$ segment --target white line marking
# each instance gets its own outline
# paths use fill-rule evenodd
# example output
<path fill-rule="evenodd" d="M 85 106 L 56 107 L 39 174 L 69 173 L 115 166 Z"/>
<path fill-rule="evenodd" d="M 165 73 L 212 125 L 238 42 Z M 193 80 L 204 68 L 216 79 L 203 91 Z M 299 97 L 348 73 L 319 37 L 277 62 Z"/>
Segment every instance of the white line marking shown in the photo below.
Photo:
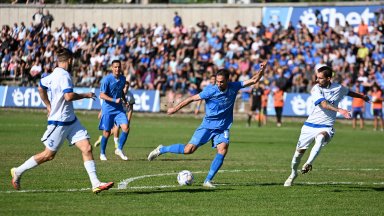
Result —
<path fill-rule="evenodd" d="M 174 175 L 176 176 L 178 172 L 171 172 L 173 173 L 168 173 L 154 174 L 138 176 L 130 178 L 125 179 L 118 183 L 118 188 L 111 188 L 110 190 L 130 189 L 135 190 L 145 189 L 166 188 L 182 187 L 176 184 L 174 185 L 144 186 L 136 186 L 128 187 L 128 184 L 140 179 L 155 177 Z M 91 188 L 75 188 L 73 189 L 47 189 L 25 190 L 18 190 L 4 191 L 0 191 L 0 194 L 21 193 L 38 193 L 61 192 L 72 192 L 91 191 Z M 297 185 L 384 185 L 384 182 L 298 182 Z M 286 170 L 270 170 L 252 169 L 247 170 L 219 170 L 220 173 L 226 172 L 230 173 L 243 172 L 289 172 Z M 349 168 L 344 168 L 342 169 L 325 169 L 323 170 L 330 171 L 379 171 L 384 169 L 370 168 L 355 169 Z M 191 173 L 197 174 L 207 173 L 207 171 L 196 171 Z M 216 184 L 219 185 L 224 185 L 231 186 L 229 185 L 237 186 L 235 185 L 241 186 L 241 184 L 237 184 Z M 119 185 L 126 186 L 119 189 Z"/>

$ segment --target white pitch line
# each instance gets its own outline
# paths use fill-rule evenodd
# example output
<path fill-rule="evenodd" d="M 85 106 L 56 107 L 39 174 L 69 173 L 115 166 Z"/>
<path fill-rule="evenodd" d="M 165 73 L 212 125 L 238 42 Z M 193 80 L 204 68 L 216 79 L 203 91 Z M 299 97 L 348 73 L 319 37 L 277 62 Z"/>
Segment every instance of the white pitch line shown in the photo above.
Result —
<path fill-rule="evenodd" d="M 128 187 L 128 184 L 140 179 L 155 177 L 174 175 L 177 175 L 176 171 L 171 173 L 166 173 L 146 175 L 129 178 L 125 179 L 117 184 L 125 184 L 125 188 L 132 189 L 145 189 L 164 188 L 168 188 L 181 187 L 178 185 L 170 185 L 148 186 L 136 186 Z M 73 192 L 90 191 L 92 188 L 75 188 L 73 189 L 46 189 L 24 190 L 0 191 L 0 194 L 21 193 L 38 193 L 61 192 Z M 298 185 L 302 184 L 313 185 L 338 185 L 336 184 L 343 185 L 384 185 L 384 182 L 374 182 L 370 183 L 366 182 L 300 182 L 302 183 L 297 183 Z M 285 172 L 288 170 L 270 170 L 252 169 L 247 170 L 219 170 L 220 173 L 226 172 L 230 173 L 243 172 Z M 332 170 L 341 171 L 379 171 L 383 169 L 375 168 L 366 168 L 358 169 L 346 168 L 341 169 L 325 169 L 328 171 L 334 171 Z M 195 171 L 194 173 L 198 174 L 202 173 L 206 173 L 208 171 Z M 217 184 L 220 185 L 237 185 L 235 184 Z M 112 188 L 109 190 L 120 190 L 117 188 Z"/>
<path fill-rule="evenodd" d="M 173 172 L 171 173 L 153 174 L 134 177 L 125 179 L 118 183 L 118 189 L 145 189 L 162 188 L 177 187 L 175 186 L 166 185 L 158 186 L 151 186 L 133 187 L 129 187 L 128 184 L 133 182 L 134 181 L 141 179 L 152 177 L 156 177 L 173 175 L 177 175 L 178 174 Z M 249 170 L 219 170 L 220 173 L 227 172 L 233 172 L 231 173 L 238 172 L 258 172 L 262 171 L 277 172 L 284 172 L 287 170 L 267 170 L 251 169 Z M 345 169 L 326 169 L 329 171 L 335 170 L 342 171 L 377 171 L 381 169 L 353 169 L 347 168 Z M 357 185 L 366 184 L 382 184 L 382 182 L 374 183 L 370 183 L 358 182 L 356 183 L 350 182 L 350 184 L 359 184 Z M 194 173 L 206 173 L 206 171 L 194 171 L 196 172 L 191 172 Z M 326 182 L 321 182 L 318 184 L 326 184 Z M 341 182 L 342 185 L 345 182 Z M 330 183 L 328 184 L 332 184 L 334 183 Z M 317 183 L 312 183 L 315 184 Z"/>

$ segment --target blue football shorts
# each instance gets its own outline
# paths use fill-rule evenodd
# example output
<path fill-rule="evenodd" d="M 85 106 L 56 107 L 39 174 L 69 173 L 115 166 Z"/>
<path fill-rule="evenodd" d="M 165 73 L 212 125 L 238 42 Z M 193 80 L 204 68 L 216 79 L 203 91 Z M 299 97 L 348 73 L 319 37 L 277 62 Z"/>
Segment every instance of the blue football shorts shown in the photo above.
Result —
<path fill-rule="evenodd" d="M 199 147 L 211 140 L 212 142 L 212 147 L 216 148 L 217 144 L 224 143 L 229 144 L 230 136 L 229 130 L 228 130 L 208 129 L 199 127 L 195 131 L 192 137 L 188 143 L 195 145 L 195 146 Z"/>
<path fill-rule="evenodd" d="M 128 124 L 128 120 L 125 112 L 121 112 L 117 114 L 106 114 L 102 113 L 102 114 L 99 125 L 99 130 L 110 131 L 113 127 L 115 125 L 119 126 L 120 125 L 124 124 Z"/>

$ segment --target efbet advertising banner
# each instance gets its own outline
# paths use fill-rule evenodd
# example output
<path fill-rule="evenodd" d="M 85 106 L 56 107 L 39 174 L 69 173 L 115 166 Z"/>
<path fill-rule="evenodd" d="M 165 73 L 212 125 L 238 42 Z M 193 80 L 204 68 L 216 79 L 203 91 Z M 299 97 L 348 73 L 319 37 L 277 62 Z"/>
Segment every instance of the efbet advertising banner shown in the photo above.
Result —
<path fill-rule="evenodd" d="M 42 101 L 39 95 L 38 89 L 34 87 L 22 87 L 4 86 L 0 86 L 0 106 L 3 107 L 38 108 L 46 108 Z M 131 91 L 135 98 L 136 103 L 134 106 L 134 111 L 149 112 L 160 112 L 160 95 L 158 91 L 136 90 L 131 90 Z M 98 97 L 97 100 L 88 99 L 84 99 L 75 101 L 73 103 L 75 109 L 96 110 L 101 110 L 101 103 Z M 74 88 L 74 92 L 79 93 L 94 92 L 98 96 L 100 92 L 99 88 Z M 50 95 L 48 90 L 48 97 Z"/>
<path fill-rule="evenodd" d="M 328 23 L 330 27 L 335 27 L 336 20 L 339 20 L 341 26 L 345 26 L 346 21 L 347 22 L 354 27 L 358 26 L 361 22 L 363 20 L 365 24 L 369 24 L 370 21 L 376 21 L 375 14 L 382 6 L 376 5 L 370 6 L 327 6 L 305 7 L 263 7 L 263 23 L 267 28 L 270 23 L 276 24 L 280 21 L 282 26 L 286 28 L 291 21 L 294 27 L 297 27 L 300 21 L 308 27 L 311 32 L 316 24 L 318 12 L 321 14 L 323 21 Z"/>

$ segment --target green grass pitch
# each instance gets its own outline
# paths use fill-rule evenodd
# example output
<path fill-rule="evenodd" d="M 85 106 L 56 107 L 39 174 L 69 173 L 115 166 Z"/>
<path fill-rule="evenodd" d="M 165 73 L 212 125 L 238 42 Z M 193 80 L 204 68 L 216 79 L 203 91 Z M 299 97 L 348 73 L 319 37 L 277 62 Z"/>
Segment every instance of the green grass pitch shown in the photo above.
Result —
<path fill-rule="evenodd" d="M 22 191 L 15 192 L 10 183 L 10 168 L 19 165 L 35 153 L 42 151 L 44 147 L 39 140 L 46 128 L 46 113 L 39 111 L 15 110 L 1 109 L 0 114 L 0 215 L 168 215 L 367 215 L 384 215 L 384 132 L 373 132 L 369 124 L 365 130 L 353 130 L 348 122 L 335 124 L 336 134 L 332 142 L 323 149 L 313 166 L 312 172 L 298 177 L 294 186 L 288 189 L 282 186 L 290 171 L 290 163 L 303 121 L 287 122 L 279 129 L 271 122 L 267 126 L 259 128 L 255 123 L 249 128 L 245 127 L 245 120 L 235 119 L 231 132 L 231 142 L 228 154 L 220 171 L 215 178 L 216 189 L 206 189 L 201 186 L 216 152 L 208 143 L 191 155 L 163 155 L 151 162 L 147 161 L 147 154 L 158 145 L 188 142 L 195 129 L 202 119 L 180 114 L 170 117 L 163 115 L 134 115 L 129 136 L 125 148 L 129 161 L 125 162 L 116 157 L 113 152 L 113 142 L 110 138 L 107 150 L 108 161 L 102 162 L 98 159 L 99 149 L 93 148 L 99 178 L 104 181 L 115 181 L 115 188 L 97 195 L 91 193 L 89 180 L 84 168 L 80 152 L 77 148 L 64 144 L 54 160 L 27 172 L 23 175 L 21 183 Z M 78 117 L 91 136 L 91 144 L 99 137 L 97 112 L 77 112 Z M 184 169 L 192 171 L 196 182 L 191 186 L 178 186 L 176 179 L 177 173 Z M 126 189 L 117 190 L 117 184 L 123 180 L 130 181 Z M 309 155 L 308 151 L 301 162 L 303 163 Z"/>

